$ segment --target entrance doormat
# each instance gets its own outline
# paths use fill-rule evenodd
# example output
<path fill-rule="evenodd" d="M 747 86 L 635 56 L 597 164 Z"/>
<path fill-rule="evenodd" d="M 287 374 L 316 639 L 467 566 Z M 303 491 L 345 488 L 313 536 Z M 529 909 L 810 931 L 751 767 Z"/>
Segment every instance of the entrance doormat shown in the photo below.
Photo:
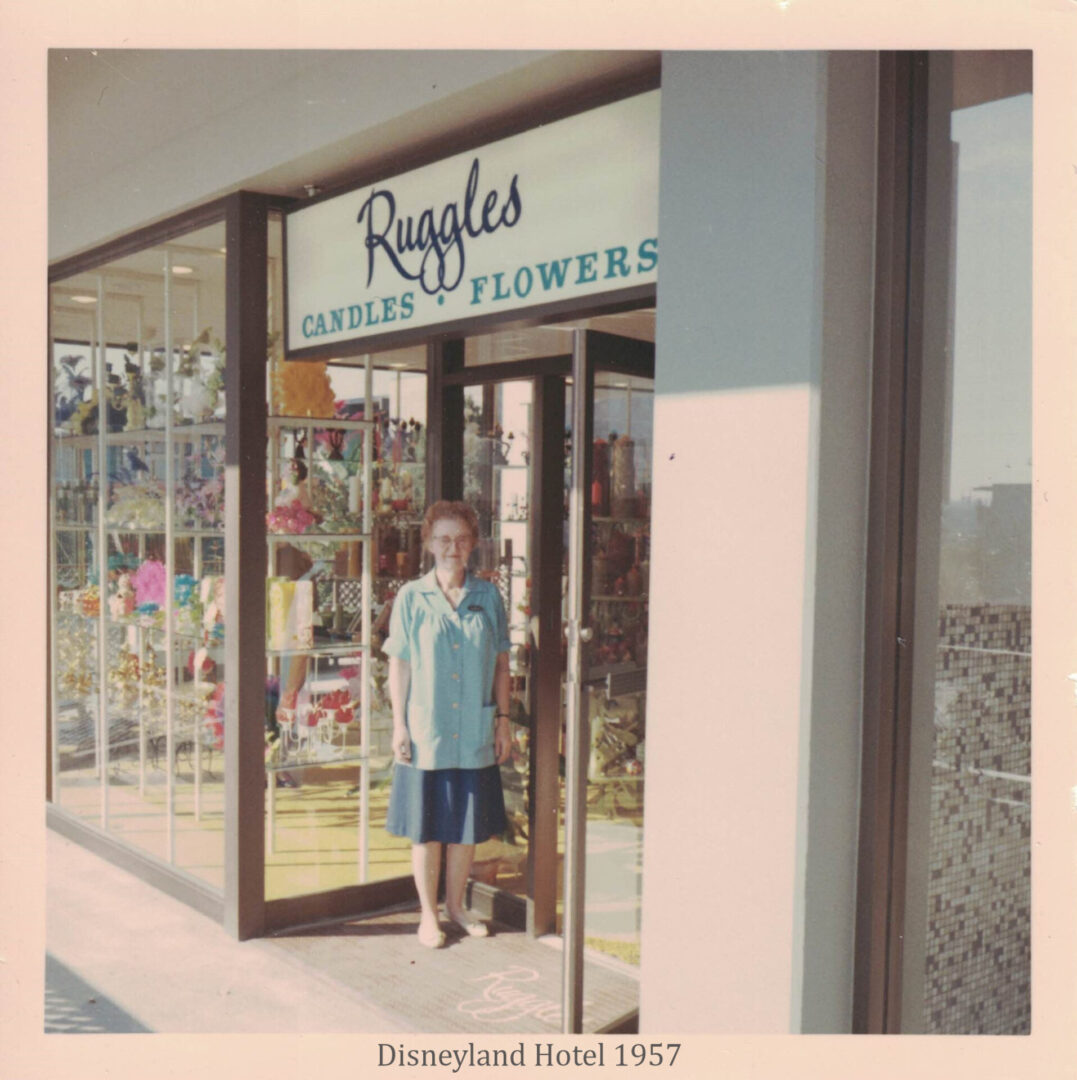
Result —
<path fill-rule="evenodd" d="M 345 984 L 408 1029 L 424 1033 L 517 1034 L 557 1034 L 561 1032 L 562 951 L 515 928 L 492 922 L 488 938 L 471 938 L 442 920 L 448 944 L 439 950 L 422 947 L 416 937 L 419 920 L 418 911 L 397 912 L 281 932 L 265 941 L 337 982 Z M 638 1009 L 639 981 L 602 959 L 586 956 L 583 992 L 583 1030 L 587 1033 L 635 1029 L 621 1026 Z"/>

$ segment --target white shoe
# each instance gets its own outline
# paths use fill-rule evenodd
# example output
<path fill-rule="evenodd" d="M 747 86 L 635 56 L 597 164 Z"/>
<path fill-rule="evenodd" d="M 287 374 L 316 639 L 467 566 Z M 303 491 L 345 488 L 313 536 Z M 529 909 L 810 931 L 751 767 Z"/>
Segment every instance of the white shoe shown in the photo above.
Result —
<path fill-rule="evenodd" d="M 448 917 L 453 923 L 461 928 L 468 936 L 481 938 L 489 936 L 489 930 L 486 923 L 472 918 L 466 914 L 459 917 L 453 916 L 449 913 Z"/>
<path fill-rule="evenodd" d="M 421 923 L 417 935 L 419 943 L 424 947 L 434 949 L 442 948 L 445 944 L 445 934 L 438 926 L 432 931 L 427 930 Z"/>

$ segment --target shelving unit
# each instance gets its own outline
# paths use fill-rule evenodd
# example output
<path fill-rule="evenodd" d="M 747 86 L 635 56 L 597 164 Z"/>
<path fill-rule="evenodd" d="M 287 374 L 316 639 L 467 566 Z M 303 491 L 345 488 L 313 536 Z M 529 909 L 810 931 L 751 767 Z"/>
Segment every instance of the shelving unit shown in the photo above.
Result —
<path fill-rule="evenodd" d="M 99 805 L 91 820 L 104 831 L 113 829 L 110 794 L 129 784 L 144 802 L 137 808 L 122 798 L 129 821 L 115 826 L 164 834 L 163 846 L 151 845 L 169 865 L 176 865 L 177 779 L 185 763 L 190 767 L 194 822 L 200 822 L 206 809 L 202 789 L 214 748 L 205 706 L 223 676 L 222 653 L 201 625 L 200 584 L 206 570 L 223 573 L 223 520 L 215 514 L 197 515 L 185 496 L 195 493 L 209 506 L 210 483 L 223 484 L 224 400 L 206 386 L 208 367 L 223 374 L 224 354 L 212 347 L 199 318 L 211 309 L 221 315 L 198 281 L 173 277 L 174 249 L 167 245 L 130 258 L 144 260 L 139 269 L 111 265 L 79 278 L 77 300 L 94 305 L 73 319 L 53 291 L 53 327 L 62 323 L 75 338 L 52 343 L 53 373 L 74 392 L 63 409 L 57 394 L 50 462 L 50 563 L 53 573 L 51 642 L 54 798 L 63 805 L 93 744 L 89 779 L 100 787 Z M 157 615 L 133 613 L 133 575 L 153 562 L 158 567 L 153 594 Z M 219 247 L 186 248 L 184 256 L 220 259 Z M 156 796 L 164 786 L 163 822 Z M 182 340 L 181 323 L 191 330 L 188 342 Z M 202 670 L 202 657 L 214 670 Z"/>
<path fill-rule="evenodd" d="M 391 531 L 417 528 L 420 518 L 399 503 L 422 497 L 425 462 L 374 454 L 379 421 L 375 408 L 371 359 L 365 358 L 361 420 L 274 415 L 267 419 L 267 478 L 270 507 L 298 503 L 317 518 L 300 532 L 266 531 L 266 541 L 271 579 L 282 570 L 286 579 L 312 582 L 310 625 L 304 612 L 301 634 L 310 644 L 288 642 L 265 650 L 267 676 L 279 680 L 281 696 L 268 758 L 268 851 L 276 852 L 278 825 L 276 777 L 318 767 L 341 765 L 357 766 L 358 778 L 352 792 L 358 801 L 358 883 L 365 884 L 370 878 L 370 787 L 372 780 L 384 776 L 393 758 L 388 746 L 391 721 L 375 714 L 375 672 L 374 615 L 397 580 L 397 561 L 380 568 L 374 560 Z M 354 719 L 344 725 L 325 703 L 340 700 L 344 692 Z M 274 626 L 289 626 L 289 611 L 276 613 Z M 279 554 L 290 548 L 299 553 L 283 562 Z M 341 673 L 342 667 L 359 669 L 349 680 Z M 352 528 L 340 527 L 349 519 L 355 522 Z"/>

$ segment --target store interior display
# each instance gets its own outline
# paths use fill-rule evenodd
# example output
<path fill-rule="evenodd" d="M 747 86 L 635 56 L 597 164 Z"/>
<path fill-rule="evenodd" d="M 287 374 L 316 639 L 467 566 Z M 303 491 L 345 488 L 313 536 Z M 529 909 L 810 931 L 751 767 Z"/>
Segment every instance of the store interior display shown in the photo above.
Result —
<path fill-rule="evenodd" d="M 614 818 L 626 816 L 642 823 L 646 730 L 646 682 L 650 554 L 650 428 L 640 420 L 641 387 L 632 388 L 619 379 L 620 386 L 596 388 L 596 434 L 592 447 L 592 476 L 590 506 L 590 624 L 594 633 L 588 649 L 588 711 L 591 741 L 588 799 L 589 814 Z M 629 433 L 635 419 L 636 437 Z"/>
<path fill-rule="evenodd" d="M 178 251 L 139 252 L 98 273 L 54 288 L 51 488 L 53 800 L 61 810 L 220 890 L 224 879 L 224 779 L 227 634 L 238 631 L 225 612 L 225 351 L 222 344 L 223 230 L 181 251 L 199 273 L 170 281 Z M 266 370 L 265 584 L 265 898 L 274 900 L 407 875 L 408 851 L 382 830 L 392 766 L 388 665 L 381 651 L 395 593 L 427 567 L 420 530 L 427 496 L 427 374 L 423 347 L 321 363 L 283 361 L 278 310 L 272 299 Z M 587 673 L 592 731 L 588 818 L 639 827 L 644 763 L 650 482 L 646 405 L 632 413 L 631 394 L 647 393 L 637 377 L 630 392 L 597 383 L 592 486 L 588 520 L 591 642 Z M 533 477 L 532 378 L 466 385 L 459 483 L 479 515 L 482 538 L 471 569 L 498 586 L 509 618 L 513 755 L 501 770 L 510 828 L 477 853 L 475 879 L 523 897 L 528 889 L 535 613 L 532 609 Z"/>
<path fill-rule="evenodd" d="M 383 819 L 392 762 L 392 719 L 387 690 L 387 660 L 380 651 L 396 590 L 424 568 L 420 529 L 425 502 L 425 375 L 372 365 L 368 383 L 365 363 L 286 363 L 271 341 L 267 462 L 266 756 L 267 782 L 267 897 L 279 898 L 334 883 L 360 883 L 400 871 L 396 854 L 386 859 L 378 822 Z M 295 866 L 294 847 L 317 850 L 331 836 L 334 847 L 352 852 L 344 861 L 315 859 L 308 874 Z"/>
<path fill-rule="evenodd" d="M 173 350 L 172 384 L 175 407 L 170 423 L 154 426 L 168 408 L 154 387 L 166 382 L 160 348 L 107 348 L 104 361 L 113 383 L 106 432 L 98 431 L 93 406 L 100 352 L 94 343 L 57 348 L 53 474 L 55 629 L 54 757 L 59 803 L 95 823 L 101 820 L 101 784 L 110 792 L 104 827 L 120 833 L 131 796 L 150 809 L 159 825 L 136 841 L 171 862 L 185 819 L 218 834 L 223 794 L 224 704 L 224 437 L 223 394 L 213 386 L 225 356 L 207 333 Z M 269 388 L 283 387 L 282 404 L 303 409 L 303 415 L 270 414 L 267 450 L 267 699 L 275 685 L 277 707 L 267 711 L 266 766 L 270 778 L 301 789 L 307 806 L 289 806 L 287 792 L 268 782 L 267 858 L 295 864 L 287 845 L 311 828 L 308 807 L 341 791 L 357 820 L 357 790 L 365 770 L 375 797 L 391 762 L 387 666 L 377 647 L 387 630 L 388 607 L 400 584 L 422 571 L 421 518 L 425 500 L 425 426 L 423 414 L 398 415 L 391 394 L 372 399 L 368 424 L 364 399 L 333 392 L 339 374 L 322 365 L 303 365 L 281 380 L 270 352 Z M 273 865 L 269 895 L 288 895 L 303 887 L 303 876 L 290 871 L 284 884 Z M 363 642 L 363 571 L 370 557 L 369 642 Z M 368 695 L 368 746 L 362 736 L 364 692 Z M 367 498 L 373 511 L 370 533 L 362 533 Z M 370 475 L 364 475 L 364 440 L 371 445 Z M 198 394 L 190 379 L 207 381 L 209 394 Z M 224 863 L 210 855 L 215 882 Z"/>
<path fill-rule="evenodd" d="M 473 571 L 498 586 L 507 616 L 509 637 L 513 646 L 510 656 L 511 699 L 510 712 L 513 755 L 500 769 L 509 829 L 505 836 L 486 842 L 477 852 L 473 875 L 488 883 L 520 893 L 525 885 L 528 835 L 530 744 L 529 685 L 531 661 L 530 554 L 530 459 L 532 388 L 528 382 L 466 387 L 464 398 L 463 435 L 463 497 L 477 512 L 481 538 L 473 559 Z"/>

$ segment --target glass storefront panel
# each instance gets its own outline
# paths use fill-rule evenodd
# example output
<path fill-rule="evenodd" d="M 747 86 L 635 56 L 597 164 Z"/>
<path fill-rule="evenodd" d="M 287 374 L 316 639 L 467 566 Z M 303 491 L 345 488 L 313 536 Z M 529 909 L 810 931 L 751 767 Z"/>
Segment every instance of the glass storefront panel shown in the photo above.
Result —
<path fill-rule="evenodd" d="M 224 882 L 223 805 L 223 600 L 214 589 L 223 578 L 224 300 L 225 228 L 220 222 L 52 285 L 50 315 L 53 361 L 53 437 L 51 461 L 54 799 L 60 807 L 113 834 L 116 838 L 221 890 Z"/>
<path fill-rule="evenodd" d="M 920 498 L 924 580 L 917 584 L 925 610 L 915 662 L 913 792 L 920 792 L 910 829 L 910 879 L 915 883 L 907 914 L 904 1028 L 932 1033 L 1021 1034 L 1030 1029 L 1031 296 L 1031 60 L 1018 54 L 996 53 L 932 57 L 933 123 L 931 194 L 939 219 L 949 219 L 949 230 L 936 235 L 929 256 L 945 284 L 929 307 L 924 397 L 927 480 Z"/>
<path fill-rule="evenodd" d="M 100 631 L 99 594 L 90 584 L 99 567 L 96 492 L 96 447 L 79 442 L 54 442 L 52 495 L 53 527 L 50 533 L 55 601 L 52 633 L 53 799 L 59 806 L 82 819 L 99 821 L 101 812 L 100 780 L 102 767 L 98 743 L 100 703 L 98 645 Z M 73 404 L 78 382 L 90 376 L 89 349 L 71 342 L 55 346 L 53 372 L 57 395 L 67 392 L 57 418 Z"/>
<path fill-rule="evenodd" d="M 472 562 L 471 571 L 499 585 L 507 616 L 512 650 L 510 656 L 512 757 L 500 768 L 509 826 L 507 832 L 478 846 L 471 877 L 521 896 L 526 895 L 528 838 L 530 623 L 531 466 L 533 385 L 528 379 L 466 387 L 464 391 L 464 455 L 463 498 L 477 511 L 481 540 Z"/>
<path fill-rule="evenodd" d="M 640 958 L 643 798 L 646 737 L 646 672 L 653 379 L 600 368 L 594 375 L 592 476 L 587 527 L 589 534 L 587 620 L 594 632 L 587 653 L 585 704 L 590 730 L 587 783 L 585 847 L 584 943 L 589 952 L 637 966 Z M 526 825 L 532 783 L 549 784 L 552 778 L 533 775 L 528 749 L 538 717 L 528 716 L 535 656 L 529 566 L 540 555 L 523 545 L 531 544 L 532 450 L 538 451 L 541 435 L 530 426 L 535 382 L 530 378 L 480 383 L 464 388 L 464 497 L 475 506 L 486 543 L 476 556 L 475 570 L 496 575 L 505 588 L 514 645 L 514 758 L 502 771 L 511 833 L 478 852 L 475 877 L 526 895 L 525 867 L 529 840 L 513 822 L 517 800 L 521 824 Z M 643 354 L 636 343 L 653 341 L 653 311 L 641 310 L 539 329 L 502 332 L 468 340 L 465 354 L 478 364 L 571 355 L 575 329 L 599 329 L 610 335 L 631 327 L 638 335 L 623 356 L 612 337 L 604 338 L 603 358 L 612 366 L 631 368 Z M 555 851 L 534 853 L 535 862 L 556 875 L 557 926 L 562 927 L 565 799 L 563 766 L 554 778 L 558 821 Z M 547 462 L 564 473 L 561 498 L 566 500 L 571 478 L 571 399 L 577 390 L 564 362 L 559 382 L 567 424 Z M 559 569 L 562 623 L 568 567 L 567 516 L 556 549 L 542 556 Z M 562 767 L 565 716 L 557 716 Z M 565 678 L 563 641 L 560 651 L 562 696 Z M 512 861 L 520 866 L 520 875 L 507 872 Z"/>
<path fill-rule="evenodd" d="M 584 930 L 586 944 L 632 964 L 639 964 L 642 878 L 643 795 L 647 723 L 646 698 L 653 380 L 598 371 L 595 376 L 591 509 L 591 578 L 589 620 L 593 630 L 587 675 L 591 757 L 588 763 L 587 852 Z"/>
<path fill-rule="evenodd" d="M 426 487 L 426 347 L 392 350 L 369 357 L 358 356 L 320 363 L 283 361 L 281 346 L 280 274 L 280 222 L 270 219 L 269 425 L 267 454 L 266 745 L 266 900 L 275 900 L 410 875 L 410 845 L 384 832 L 392 764 L 392 718 L 387 688 L 388 664 L 380 647 L 387 633 L 391 601 L 399 587 L 422 570 L 420 531 Z"/>

